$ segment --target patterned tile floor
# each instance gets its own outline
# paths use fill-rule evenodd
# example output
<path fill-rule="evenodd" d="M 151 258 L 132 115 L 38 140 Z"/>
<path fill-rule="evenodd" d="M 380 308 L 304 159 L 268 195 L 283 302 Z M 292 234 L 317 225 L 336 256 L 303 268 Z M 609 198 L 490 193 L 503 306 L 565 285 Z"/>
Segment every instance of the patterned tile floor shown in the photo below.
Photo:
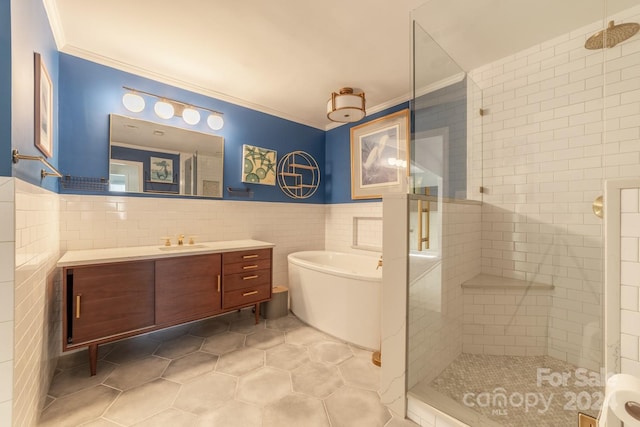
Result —
<path fill-rule="evenodd" d="M 606 383 L 597 373 L 579 369 L 572 365 L 547 356 L 531 357 L 518 357 L 462 354 L 439 375 L 429 386 L 465 406 L 480 412 L 491 420 L 508 427 L 537 426 L 562 427 L 576 426 L 579 411 L 596 417 L 602 403 L 604 388 L 596 385 Z M 506 395 L 506 401 L 499 396 Z"/>
<path fill-rule="evenodd" d="M 371 353 L 339 341 L 304 324 L 292 315 L 255 324 L 250 309 L 106 345 L 100 346 L 97 376 L 89 376 L 86 351 L 62 356 L 50 388 L 47 404 L 41 415 L 39 426 L 150 426 L 157 427 L 198 426 L 253 427 L 287 426 L 412 427 L 414 423 L 394 417 L 380 402 L 378 393 L 379 369 L 371 363 Z"/>

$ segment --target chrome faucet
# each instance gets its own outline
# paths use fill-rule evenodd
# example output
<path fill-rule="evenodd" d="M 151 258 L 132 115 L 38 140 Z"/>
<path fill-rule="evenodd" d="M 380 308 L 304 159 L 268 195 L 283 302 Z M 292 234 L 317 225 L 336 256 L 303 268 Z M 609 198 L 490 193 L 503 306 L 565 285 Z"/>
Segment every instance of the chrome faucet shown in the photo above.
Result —
<path fill-rule="evenodd" d="M 377 265 L 376 270 L 382 267 L 383 267 L 383 259 L 382 254 L 377 262 Z"/>
<path fill-rule="evenodd" d="M 184 244 L 184 235 L 180 234 L 178 237 L 178 245 L 181 246 Z"/>

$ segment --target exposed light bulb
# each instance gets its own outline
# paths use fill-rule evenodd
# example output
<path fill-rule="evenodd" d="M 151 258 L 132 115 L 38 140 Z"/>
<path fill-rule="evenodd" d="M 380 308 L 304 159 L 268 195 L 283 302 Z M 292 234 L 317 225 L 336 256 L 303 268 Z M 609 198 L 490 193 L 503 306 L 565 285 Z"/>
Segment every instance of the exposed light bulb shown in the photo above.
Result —
<path fill-rule="evenodd" d="M 185 122 L 190 125 L 194 125 L 200 122 L 201 117 L 200 112 L 190 107 L 188 107 L 183 110 L 182 117 Z"/>
<path fill-rule="evenodd" d="M 174 115 L 174 106 L 169 103 L 165 101 L 159 101 L 155 103 L 154 108 L 155 113 L 161 118 L 166 119 L 171 119 Z"/>
<path fill-rule="evenodd" d="M 222 128 L 224 124 L 224 120 L 223 120 L 222 116 L 215 114 L 210 114 L 207 119 L 207 123 L 210 128 L 214 130 L 218 130 Z"/>
<path fill-rule="evenodd" d="M 133 93 L 127 93 L 123 95 L 122 100 L 123 104 L 127 110 L 137 113 L 142 111 L 145 107 L 145 103 L 144 98 L 137 94 Z"/>

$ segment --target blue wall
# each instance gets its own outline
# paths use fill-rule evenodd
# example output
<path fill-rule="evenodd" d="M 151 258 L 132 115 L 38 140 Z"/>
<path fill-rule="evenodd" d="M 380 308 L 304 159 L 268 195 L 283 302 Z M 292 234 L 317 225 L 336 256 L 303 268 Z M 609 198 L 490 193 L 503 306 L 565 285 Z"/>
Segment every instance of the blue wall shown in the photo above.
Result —
<path fill-rule="evenodd" d="M 11 148 L 11 16 L 10 12 L 11 0 L 0 0 L 0 176 L 11 176 L 11 162 L 10 158 Z"/>
<path fill-rule="evenodd" d="M 448 140 L 446 144 L 446 152 L 448 156 L 446 160 L 446 174 L 444 178 L 446 193 L 442 196 L 452 198 L 466 198 L 461 194 L 466 194 L 467 186 L 467 89 L 466 78 L 462 81 L 419 97 L 415 102 L 415 110 L 413 116 L 413 126 L 416 139 L 420 139 L 426 132 L 437 129 L 444 128 L 448 129 Z M 430 193 L 437 196 L 437 188 L 432 188 Z M 415 153 L 416 149 L 412 147 L 411 152 Z"/>
<path fill-rule="evenodd" d="M 263 201 L 290 202 L 294 201 L 282 192 L 278 186 L 241 183 L 242 145 L 249 144 L 278 151 L 278 159 L 289 152 L 301 149 L 313 156 L 321 167 L 321 174 L 326 174 L 322 166 L 325 162 L 325 135 L 324 131 L 181 89 L 62 53 L 59 58 L 60 68 L 60 121 L 60 168 L 63 174 L 81 177 L 108 178 L 109 134 L 109 114 L 113 113 L 222 136 L 225 140 L 224 165 L 224 187 L 249 188 L 255 193 L 252 200 Z M 121 102 L 124 92 L 122 85 L 196 105 L 223 112 L 226 125 L 219 131 L 213 131 L 207 127 L 205 119 L 195 126 L 186 125 L 179 116 L 168 120 L 159 119 L 151 109 L 149 99 L 144 112 L 132 113 L 125 109 Z M 298 202 L 325 203 L 324 181 L 313 196 Z M 231 198 L 225 190 L 224 199 Z"/>
<path fill-rule="evenodd" d="M 57 123 L 58 117 L 58 95 L 59 91 L 58 78 L 58 53 L 42 0 L 20 0 L 11 3 L 11 75 L 10 79 L 12 88 L 11 103 L 11 143 L 20 153 L 30 155 L 43 155 L 34 145 L 34 52 L 40 53 L 48 71 L 54 88 L 53 105 L 53 154 L 49 161 L 55 166 L 57 165 L 59 148 Z M 58 180 L 53 178 L 40 179 L 41 163 L 24 160 L 13 166 L 13 176 L 40 186 L 57 192 Z M 0 74 L 1 82 L 6 77 Z M 1 19 L 6 20 L 4 13 Z"/>
<path fill-rule="evenodd" d="M 350 142 L 350 132 L 351 128 L 401 110 L 409 108 L 409 103 L 405 102 L 367 117 L 362 121 L 351 124 L 341 126 L 326 132 L 325 144 L 326 156 L 323 179 L 325 180 L 325 200 L 327 204 L 357 202 L 351 199 L 351 165 Z M 358 200 L 361 201 L 378 201 L 381 199 L 372 199 L 370 200 Z"/>
<path fill-rule="evenodd" d="M 248 144 L 276 150 L 280 157 L 294 150 L 304 150 L 316 159 L 321 169 L 321 186 L 311 198 L 297 201 L 311 203 L 341 203 L 352 202 L 350 191 L 350 129 L 354 126 L 406 108 L 409 103 L 403 103 L 371 116 L 355 124 L 341 126 L 327 132 L 175 87 L 58 52 L 42 2 L 38 0 L 26 0 L 12 3 L 8 0 L 0 0 L 0 54 L 3 60 L 0 66 L 0 122 L 0 147 L 6 154 L 0 158 L 0 175 L 11 175 L 58 192 L 58 180 L 52 178 L 40 179 L 40 165 L 34 162 L 21 161 L 18 165 L 10 165 L 10 148 L 17 148 L 23 154 L 42 155 L 34 146 L 33 111 L 33 52 L 41 52 L 54 86 L 54 154 L 49 161 L 66 175 L 77 177 L 108 178 L 109 134 L 109 114 L 114 113 L 154 121 L 207 133 L 215 133 L 225 138 L 224 187 L 250 188 L 254 194 L 253 201 L 292 202 L 277 186 L 241 183 L 242 145 Z M 212 132 L 203 121 L 195 126 L 186 125 L 179 116 L 168 120 L 158 119 L 148 106 L 143 113 L 131 113 L 124 108 L 121 99 L 124 92 L 123 85 L 223 112 L 226 125 L 220 131 Z M 60 188 L 59 192 L 80 192 Z M 224 199 L 231 198 L 225 190 Z"/>

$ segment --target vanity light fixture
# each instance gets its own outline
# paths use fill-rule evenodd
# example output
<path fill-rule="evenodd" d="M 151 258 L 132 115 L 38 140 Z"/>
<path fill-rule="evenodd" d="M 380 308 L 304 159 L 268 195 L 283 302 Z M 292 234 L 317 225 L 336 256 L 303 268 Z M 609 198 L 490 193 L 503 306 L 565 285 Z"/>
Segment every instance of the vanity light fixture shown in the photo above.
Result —
<path fill-rule="evenodd" d="M 340 89 L 339 93 L 333 92 L 327 103 L 327 116 L 330 120 L 343 123 L 356 122 L 364 118 L 366 114 L 365 107 L 365 93 L 363 92 L 355 93 L 354 89 L 349 87 Z"/>
<path fill-rule="evenodd" d="M 210 113 L 207 119 L 208 126 L 213 130 L 219 130 L 223 127 L 224 123 L 221 112 L 204 107 L 198 106 L 167 98 L 148 92 L 124 86 L 122 87 L 127 91 L 123 96 L 123 103 L 126 109 L 132 112 L 138 113 L 143 111 L 145 107 L 145 101 L 141 94 L 156 98 L 157 100 L 154 105 L 154 111 L 160 118 L 169 119 L 175 116 L 180 116 L 188 125 L 195 125 L 199 123 L 201 119 L 201 112 L 198 110 L 204 110 Z"/>
<path fill-rule="evenodd" d="M 222 128 L 224 124 L 224 121 L 221 115 L 213 113 L 208 116 L 207 121 L 208 126 L 213 130 L 218 130 Z"/>
<path fill-rule="evenodd" d="M 183 119 L 187 124 L 194 125 L 200 122 L 201 116 L 199 111 L 193 108 L 189 107 L 188 107 L 183 110 L 182 115 Z"/>
<path fill-rule="evenodd" d="M 163 100 L 158 100 L 154 106 L 154 110 L 157 116 L 164 119 L 169 119 L 174 116 L 175 110 L 172 104 Z"/>
<path fill-rule="evenodd" d="M 123 95 L 123 103 L 126 109 L 132 112 L 136 112 L 137 113 L 143 111 L 145 107 L 145 102 L 143 97 L 134 92 L 130 92 Z"/>

